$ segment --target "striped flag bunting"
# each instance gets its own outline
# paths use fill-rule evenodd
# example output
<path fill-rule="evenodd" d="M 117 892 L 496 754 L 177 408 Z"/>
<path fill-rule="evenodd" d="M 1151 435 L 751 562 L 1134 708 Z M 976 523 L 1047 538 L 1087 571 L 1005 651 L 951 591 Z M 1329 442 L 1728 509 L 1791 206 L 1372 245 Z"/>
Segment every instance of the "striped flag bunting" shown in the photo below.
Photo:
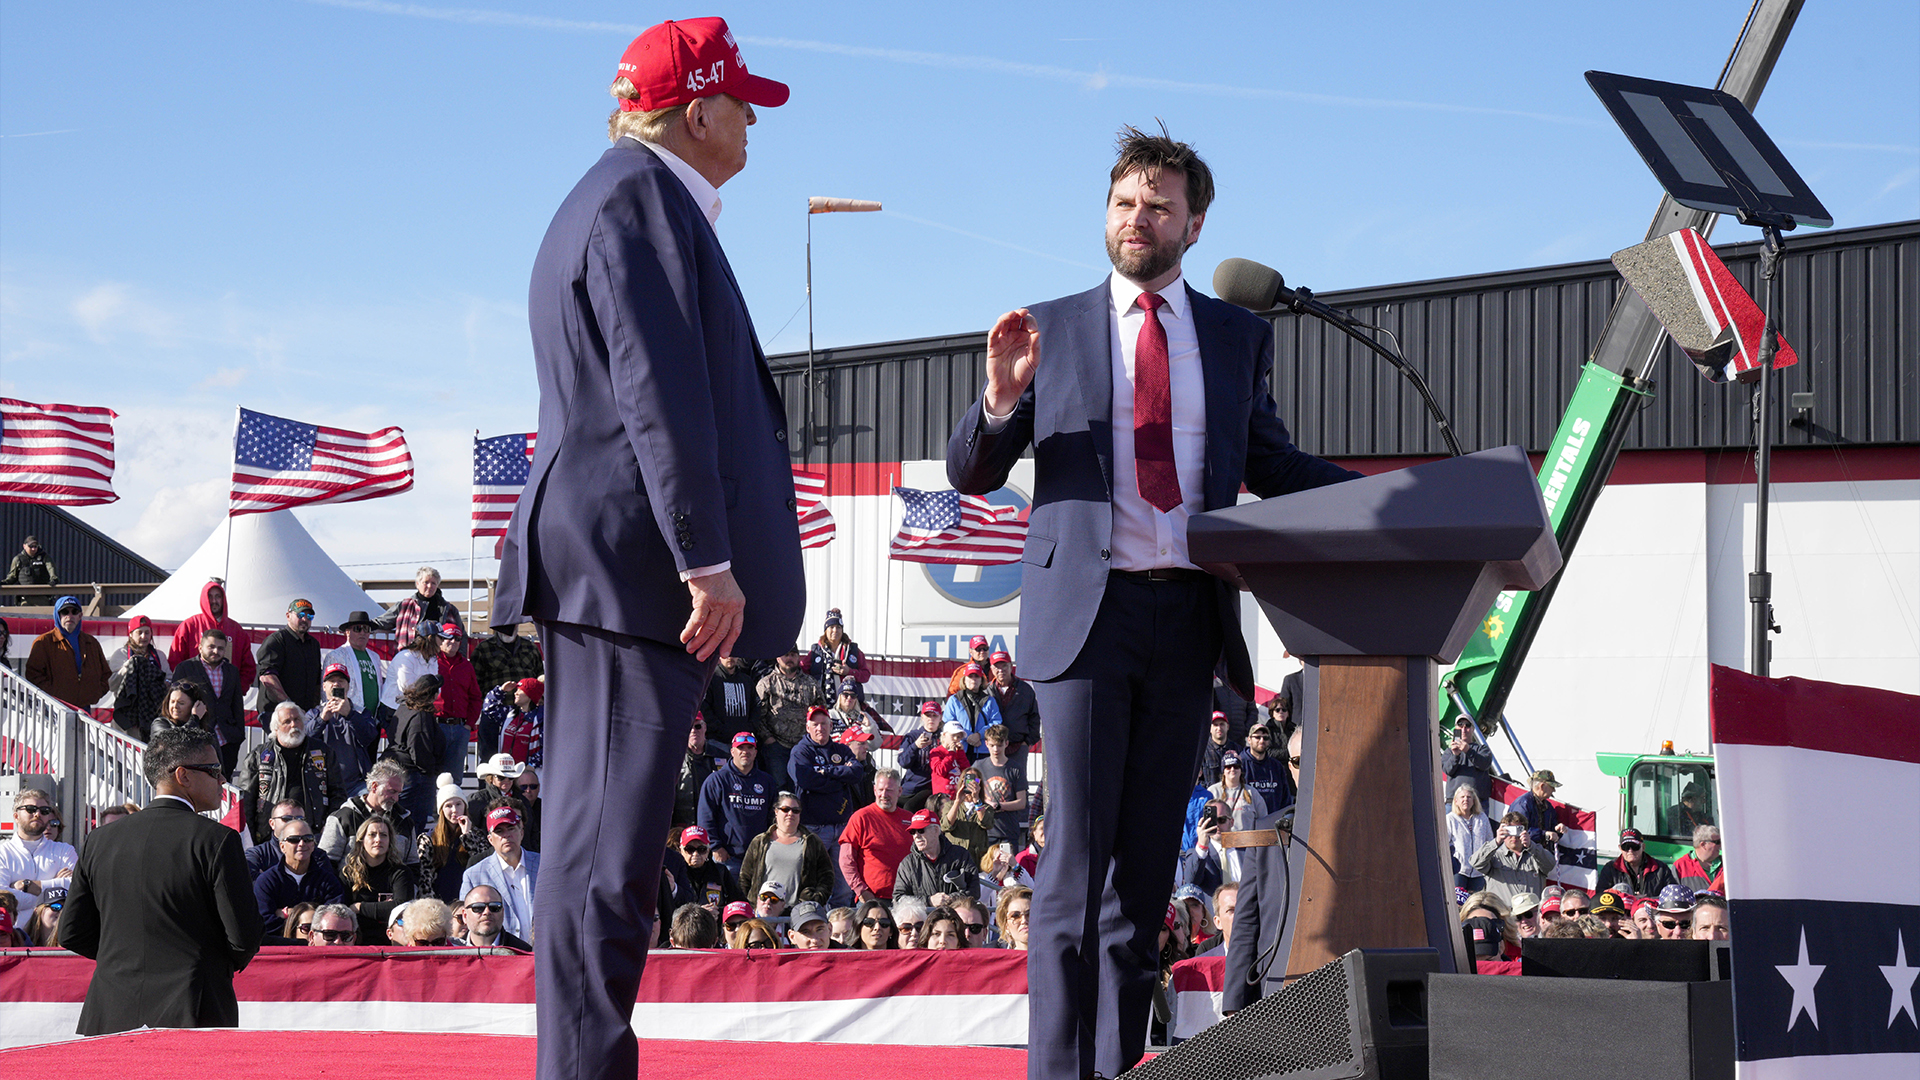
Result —
<path fill-rule="evenodd" d="M 391 426 L 369 434 L 298 422 L 241 408 L 236 428 L 229 515 L 269 512 L 301 505 L 357 501 L 400 493 L 412 488 L 414 467 L 401 428 Z"/>
<path fill-rule="evenodd" d="M 503 435 L 486 439 L 474 438 L 471 537 L 504 536 L 518 499 L 529 479 L 531 459 L 535 451 L 536 432 Z"/>
<path fill-rule="evenodd" d="M 827 494 L 827 477 L 794 465 L 793 471 L 801 549 L 824 547 L 836 537 L 837 529 L 834 519 L 824 500 Z"/>
<path fill-rule="evenodd" d="M 115 456 L 113 421 L 117 414 L 109 408 L 35 403 L 0 397 L 0 500 L 63 505 L 95 505 L 118 501 L 112 487 Z"/>
<path fill-rule="evenodd" d="M 1920 1075 L 1920 827 L 1920 695 L 1794 678 L 1768 679 L 1714 664 L 1710 671 L 1709 698 L 1722 821 L 1733 962 L 1735 1074 L 1741 1080 L 1877 1080 Z M 1818 792 L 1849 792 L 1851 831 L 1798 796 Z"/>
<path fill-rule="evenodd" d="M 1591 893 L 1597 887 L 1598 869 L 1595 813 L 1557 800 L 1548 800 L 1559 814 L 1559 821 L 1568 827 L 1558 844 L 1558 865 L 1548 878 L 1564 885 L 1575 885 Z M 1514 802 L 1527 793 L 1525 786 L 1508 782 L 1498 777 L 1492 777 L 1487 812 L 1496 826 Z"/>
<path fill-rule="evenodd" d="M 1028 528 L 1017 507 L 992 505 L 979 496 L 962 495 L 953 490 L 925 491 L 895 486 L 904 507 L 903 522 L 890 543 L 890 558 L 901 561 L 977 565 L 1011 564 L 1020 561 Z"/>

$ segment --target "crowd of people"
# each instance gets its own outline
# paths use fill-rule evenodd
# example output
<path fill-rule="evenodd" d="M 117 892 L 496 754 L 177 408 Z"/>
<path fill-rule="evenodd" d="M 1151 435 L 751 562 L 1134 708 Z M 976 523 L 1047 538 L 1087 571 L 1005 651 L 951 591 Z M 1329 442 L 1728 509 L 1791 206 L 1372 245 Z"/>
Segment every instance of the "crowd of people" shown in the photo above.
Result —
<path fill-rule="evenodd" d="M 377 617 L 354 610 L 339 625 L 346 643 L 325 651 L 311 635 L 314 605 L 298 598 L 255 650 L 250 633 L 227 616 L 223 583 L 207 582 L 199 614 L 182 623 L 165 653 L 144 616 L 129 620 L 126 643 L 109 658 L 80 626 L 78 601 L 56 601 L 56 628 L 34 640 L 26 674 L 44 689 L 77 704 L 112 698 L 113 723 L 135 738 L 182 726 L 209 732 L 239 797 L 238 820 L 267 945 L 478 945 L 530 950 L 539 859 L 543 670 L 538 646 L 504 627 L 474 646 L 432 568 L 421 568 L 414 593 Z M 656 948 L 1026 949 L 1035 875 L 1045 872 L 1044 788 L 1028 777 L 1028 752 L 1042 737 L 1034 694 L 1007 654 L 974 637 L 942 700 L 925 701 L 890 764 L 875 753 L 889 726 L 864 698 L 869 666 L 834 609 L 816 642 L 763 662 L 724 658 L 689 729 L 656 901 Z M 1557 783 L 1543 770 L 1498 823 L 1484 812 L 1492 755 L 1465 729 L 1442 754 L 1462 931 L 1476 956 L 1513 957 L 1526 936 L 1727 937 L 1719 830 L 1698 809 L 1692 851 L 1670 866 L 1646 853 L 1641 835 L 1628 828 L 1593 892 L 1549 883 L 1565 827 L 1551 798 Z M 1221 686 L 1200 758 L 1162 934 L 1157 1022 L 1168 1019 L 1167 974 L 1179 959 L 1225 952 L 1242 875 L 1238 851 L 1221 843 L 1222 832 L 1244 830 L 1295 801 L 1302 739 L 1292 720 L 1295 679 L 1260 710 Z M 15 837 L 0 846 L 0 926 L 18 944 L 57 945 L 63 883 L 75 864 L 46 791 L 30 790 L 15 799 Z M 246 689 L 255 689 L 265 739 L 243 758 Z M 375 630 L 394 632 L 393 659 L 369 647 Z M 100 808 L 97 829 L 138 808 Z M 464 771 L 469 749 L 478 751 L 471 792 Z"/>

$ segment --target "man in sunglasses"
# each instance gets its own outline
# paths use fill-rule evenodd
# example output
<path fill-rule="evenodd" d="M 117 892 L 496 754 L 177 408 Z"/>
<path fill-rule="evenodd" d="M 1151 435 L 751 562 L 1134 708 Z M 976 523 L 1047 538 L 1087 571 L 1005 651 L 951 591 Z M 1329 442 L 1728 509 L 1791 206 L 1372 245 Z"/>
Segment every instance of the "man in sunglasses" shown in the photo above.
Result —
<path fill-rule="evenodd" d="M 1693 890 L 1675 883 L 1661 890 L 1658 906 L 1654 913 L 1655 926 L 1662 940 L 1689 940 L 1692 936 L 1696 898 Z"/>
<path fill-rule="evenodd" d="M 14 835 L 0 845 L 0 884 L 14 893 L 24 922 L 28 911 L 40 901 L 47 889 L 65 885 L 77 860 L 76 848 L 48 836 L 49 825 L 58 817 L 51 794 L 39 789 L 24 789 L 13 800 Z"/>
<path fill-rule="evenodd" d="M 343 904 L 328 904 L 319 908 L 314 912 L 308 935 L 307 944 L 311 947 L 349 946 L 358 944 L 357 935 L 357 917 L 354 911 Z"/>
<path fill-rule="evenodd" d="M 1629 828 L 1621 830 L 1619 846 L 1622 854 L 1599 869 L 1597 889 L 1604 891 L 1620 886 L 1624 892 L 1640 896 L 1658 896 L 1667 886 L 1679 883 L 1670 866 L 1645 852 L 1642 834 L 1637 830 Z"/>
<path fill-rule="evenodd" d="M 501 893 L 491 886 L 478 885 L 467 892 L 462 907 L 466 934 L 454 943 L 477 947 L 498 947 L 532 952 L 532 945 L 504 929 L 505 904 Z"/>
<path fill-rule="evenodd" d="M 285 917 L 292 908 L 302 903 L 324 904 L 344 902 L 345 887 L 330 863 L 317 856 L 318 835 L 307 821 L 296 821 L 288 824 L 277 836 L 282 860 L 270 867 L 254 881 L 253 890 L 260 916 L 270 934 L 282 934 Z"/>
<path fill-rule="evenodd" d="M 323 649 L 310 632 L 315 616 L 314 604 L 304 599 L 294 599 L 286 611 L 286 626 L 268 635 L 257 656 L 257 685 L 260 692 L 257 707 L 262 714 L 268 713 L 282 701 L 292 700 L 303 714 L 317 708 L 320 703 Z"/>
<path fill-rule="evenodd" d="M 237 1027 L 240 1015 L 231 980 L 256 954 L 265 929 L 251 890 L 239 833 L 201 815 L 219 808 L 225 773 L 211 735 L 197 728 L 179 728 L 156 733 L 144 756 L 144 774 L 157 793 L 146 809 L 93 836 L 74 871 L 59 927 L 61 945 L 97 962 L 77 1029 L 79 1035 L 108 1034 L 143 1027 Z"/>

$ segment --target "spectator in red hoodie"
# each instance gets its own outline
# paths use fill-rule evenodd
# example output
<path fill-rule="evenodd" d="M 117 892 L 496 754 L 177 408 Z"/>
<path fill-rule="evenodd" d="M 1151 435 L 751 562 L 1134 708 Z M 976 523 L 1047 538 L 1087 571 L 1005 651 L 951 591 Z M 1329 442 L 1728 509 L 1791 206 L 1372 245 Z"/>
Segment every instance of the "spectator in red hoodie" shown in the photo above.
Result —
<path fill-rule="evenodd" d="M 437 668 L 443 685 L 435 702 L 435 710 L 446 745 L 440 771 L 450 773 L 457 785 L 464 776 L 470 741 L 479 717 L 483 701 L 471 664 L 466 655 L 466 642 L 464 633 L 459 623 L 450 621 L 438 626 L 439 649 Z"/>
<path fill-rule="evenodd" d="M 200 598 L 200 613 L 190 616 L 175 628 L 168 651 L 168 669 L 177 670 L 182 662 L 199 656 L 198 647 L 201 635 L 208 629 L 217 627 L 226 634 L 230 647 L 230 660 L 238 671 L 241 687 L 251 688 L 257 678 L 252 637 L 239 624 L 227 616 L 227 601 L 222 579 L 212 578 L 203 586 Z"/>
<path fill-rule="evenodd" d="M 932 794 L 950 797 L 955 795 L 960 774 L 971 764 L 971 757 L 966 747 L 966 731 L 959 722 L 949 720 L 942 727 L 939 745 L 928 753 Z"/>

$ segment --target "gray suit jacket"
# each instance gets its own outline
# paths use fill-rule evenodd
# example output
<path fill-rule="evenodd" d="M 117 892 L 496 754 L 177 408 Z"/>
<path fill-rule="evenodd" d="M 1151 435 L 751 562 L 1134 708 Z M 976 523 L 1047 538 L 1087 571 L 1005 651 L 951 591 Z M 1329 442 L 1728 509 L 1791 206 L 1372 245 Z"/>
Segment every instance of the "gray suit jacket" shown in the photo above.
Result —
<path fill-rule="evenodd" d="M 1030 445 L 1035 455 L 1035 486 L 1023 559 L 1021 676 L 1042 681 L 1059 676 L 1078 657 L 1103 597 L 1111 558 L 1113 461 L 1110 290 L 1105 280 L 1089 291 L 1031 307 L 1043 337 L 1041 363 L 1005 429 L 987 434 L 981 402 L 977 398 L 954 432 L 947 451 L 949 481 L 962 493 L 985 494 L 1003 486 L 1014 463 Z M 1205 510 L 1234 506 L 1242 485 L 1263 498 L 1335 483 L 1359 476 L 1294 448 L 1267 387 L 1273 360 L 1272 328 L 1263 319 L 1187 287 L 1202 361 L 1206 416 Z M 1252 664 L 1238 622 L 1237 591 L 1219 582 L 1228 679 L 1245 698 L 1253 694 Z M 1028 626 L 1029 615 L 1044 622 L 1044 630 Z"/>
<path fill-rule="evenodd" d="M 590 169 L 558 209 L 536 258 L 529 297 L 529 317 L 540 390 L 537 453 L 504 542 L 495 624 L 527 617 L 594 627 L 675 645 L 691 611 L 681 571 L 728 562 L 746 598 L 744 627 L 733 651 L 748 658 L 777 656 L 796 643 L 805 599 L 785 411 L 718 237 L 683 184 L 650 149 L 623 138 Z"/>

